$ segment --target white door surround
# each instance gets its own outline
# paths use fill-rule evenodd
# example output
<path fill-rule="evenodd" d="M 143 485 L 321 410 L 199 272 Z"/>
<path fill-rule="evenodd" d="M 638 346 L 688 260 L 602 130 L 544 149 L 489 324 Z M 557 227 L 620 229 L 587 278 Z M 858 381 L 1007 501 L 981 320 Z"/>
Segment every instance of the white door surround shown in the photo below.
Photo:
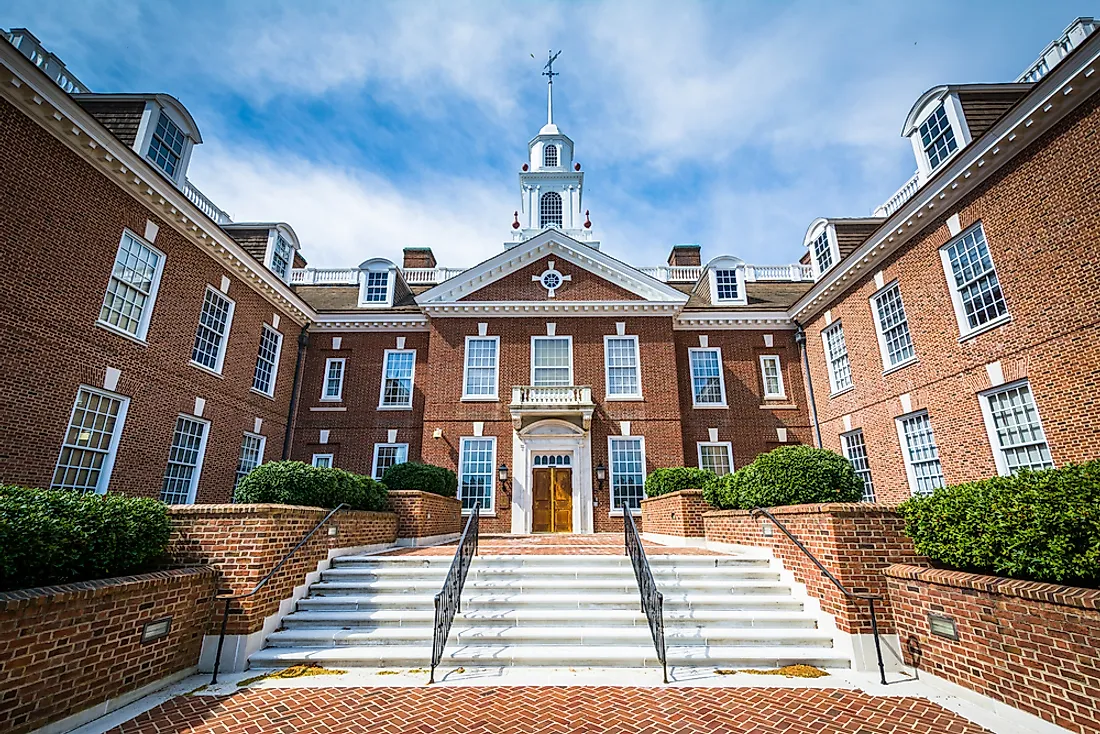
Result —
<path fill-rule="evenodd" d="M 591 436 L 589 431 L 567 421 L 555 419 L 543 419 L 513 433 L 511 533 L 526 534 L 532 532 L 533 474 L 533 456 L 540 454 L 571 454 L 572 471 L 572 520 L 574 533 L 593 533 L 593 526 L 591 448 Z"/>

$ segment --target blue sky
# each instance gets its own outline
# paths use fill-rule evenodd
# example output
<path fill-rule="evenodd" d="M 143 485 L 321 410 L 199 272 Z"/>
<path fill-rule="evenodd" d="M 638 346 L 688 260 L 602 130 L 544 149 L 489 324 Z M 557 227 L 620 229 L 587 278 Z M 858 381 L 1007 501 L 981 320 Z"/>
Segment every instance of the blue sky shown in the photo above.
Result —
<path fill-rule="evenodd" d="M 793 2 L 787 3 L 499 2 L 203 2 L 8 0 L 0 14 L 0 27 L 28 27 L 93 91 L 169 92 L 181 99 L 197 120 L 205 141 L 194 153 L 189 178 L 237 220 L 287 221 L 297 230 L 311 265 L 340 268 L 379 256 L 399 261 L 402 246 L 431 246 L 443 266 L 469 266 L 500 251 L 519 200 L 517 176 L 529 140 L 545 120 L 545 84 L 539 74 L 548 49 L 562 50 L 555 87 L 555 121 L 574 141 L 586 174 L 585 202 L 606 252 L 640 266 L 662 263 L 676 242 L 700 242 L 705 259 L 728 253 L 756 263 L 795 262 L 801 255 L 805 228 L 817 216 L 863 216 L 892 194 L 916 168 L 909 143 L 898 136 L 903 119 L 919 93 L 939 83 L 1012 81 L 1073 18 L 1098 12 L 1082 2 Z"/>

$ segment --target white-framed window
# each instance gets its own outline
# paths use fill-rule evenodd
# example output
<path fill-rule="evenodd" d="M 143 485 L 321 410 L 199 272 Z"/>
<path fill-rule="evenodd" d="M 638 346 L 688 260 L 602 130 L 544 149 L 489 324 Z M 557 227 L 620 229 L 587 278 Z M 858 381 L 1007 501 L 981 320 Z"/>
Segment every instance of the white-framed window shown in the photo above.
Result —
<path fill-rule="evenodd" d="M 640 501 L 644 496 L 644 484 L 646 476 L 644 437 L 613 437 L 608 438 L 609 446 L 609 480 L 611 503 L 611 512 L 616 514 L 621 513 L 624 503 L 633 512 L 640 512 Z"/>
<path fill-rule="evenodd" d="M 1008 320 L 1009 313 L 981 224 L 978 223 L 941 248 L 940 252 L 960 330 L 963 337 L 989 326 Z"/>
<path fill-rule="evenodd" d="M 99 323 L 130 335 L 140 340 L 145 340 L 164 266 L 165 255 L 129 231 L 124 231 L 120 243 L 99 316 Z"/>
<path fill-rule="evenodd" d="M 531 343 L 532 364 L 531 378 L 533 386 L 567 386 L 573 383 L 572 336 L 555 337 L 543 336 L 533 336 Z"/>
<path fill-rule="evenodd" d="M 640 400 L 642 396 L 640 374 L 639 345 L 637 336 L 604 336 L 605 354 L 605 377 L 607 388 L 606 399 L 631 399 Z"/>
<path fill-rule="evenodd" d="M 928 163 L 930 171 L 933 171 L 959 147 L 946 110 L 945 104 L 941 103 L 918 127 L 918 132 L 921 146 Z"/>
<path fill-rule="evenodd" d="M 731 442 L 697 442 L 698 465 L 700 469 L 708 470 L 719 476 L 723 476 L 732 472 L 734 468 Z"/>
<path fill-rule="evenodd" d="M 715 281 L 715 294 L 717 301 L 721 302 L 726 301 L 735 301 L 740 299 L 740 289 L 736 269 L 720 269 L 714 271 Z"/>
<path fill-rule="evenodd" d="M 711 261 L 706 267 L 706 276 L 710 293 L 711 303 L 715 305 L 724 304 L 734 304 L 743 305 L 747 303 L 745 287 L 745 269 L 744 262 L 737 258 L 729 256 L 721 256 Z"/>
<path fill-rule="evenodd" d="M 562 226 L 563 208 L 562 199 L 559 193 L 551 191 L 543 194 L 540 201 L 540 227 L 544 228 L 553 225 Z"/>
<path fill-rule="evenodd" d="M 364 279 L 361 291 L 361 302 L 368 304 L 385 304 L 389 303 L 390 279 L 390 273 L 387 269 L 383 271 L 366 271 L 363 275 Z"/>
<path fill-rule="evenodd" d="M 154 130 L 147 153 L 147 158 L 171 178 L 177 180 L 180 166 L 184 156 L 187 137 L 175 122 L 171 120 L 165 110 L 160 110 L 158 121 Z"/>
<path fill-rule="evenodd" d="M 761 370 L 762 383 L 764 391 L 764 398 L 785 398 L 785 388 L 781 368 L 781 363 L 778 355 L 761 355 L 759 358 Z"/>
<path fill-rule="evenodd" d="M 294 257 L 294 249 L 292 244 L 281 234 L 275 232 L 270 259 L 270 269 L 284 281 L 289 279 Z"/>
<path fill-rule="evenodd" d="M 721 352 L 720 348 L 714 347 L 689 349 L 689 359 L 692 387 L 692 399 L 694 407 L 727 407 Z"/>
<path fill-rule="evenodd" d="M 462 437 L 460 441 L 459 474 L 458 478 L 460 498 L 462 502 L 463 513 L 472 511 L 476 503 L 480 501 L 482 511 L 490 513 L 494 511 L 494 494 L 496 471 L 496 437 Z"/>
<path fill-rule="evenodd" d="M 344 382 L 345 368 L 346 358 L 327 358 L 325 366 L 325 374 L 321 398 L 322 401 L 338 401 L 342 400 L 342 390 Z"/>
<path fill-rule="evenodd" d="M 198 324 L 192 355 L 192 362 L 220 374 L 222 369 L 227 343 L 235 307 L 235 303 L 215 288 L 208 286 L 206 290 Z"/>
<path fill-rule="evenodd" d="M 915 352 L 898 283 L 894 282 L 879 291 L 871 297 L 870 301 L 884 369 L 887 370 L 911 361 L 915 358 Z"/>
<path fill-rule="evenodd" d="M 822 336 L 827 363 L 830 383 L 831 393 L 835 394 L 853 386 L 851 367 L 842 326 L 839 321 L 822 331 Z"/>
<path fill-rule="evenodd" d="M 856 474 L 863 482 L 863 502 L 876 502 L 874 487 L 863 433 L 862 429 L 858 429 L 840 435 L 844 455 L 852 465 Z"/>
<path fill-rule="evenodd" d="M 379 408 L 398 409 L 412 409 L 416 350 L 401 349 L 385 350 Z"/>
<path fill-rule="evenodd" d="M 982 393 L 980 397 L 982 410 L 998 470 L 1002 476 L 1012 475 L 1021 469 L 1041 470 L 1055 467 L 1029 384 L 1026 379 Z"/>
<path fill-rule="evenodd" d="M 498 400 L 498 380 L 499 336 L 476 337 L 467 336 L 465 340 L 465 351 L 463 389 L 463 399 L 482 400 Z"/>
<path fill-rule="evenodd" d="M 107 490 L 130 399 L 113 393 L 82 385 L 78 389 L 51 483 L 51 488 L 104 494 Z"/>
<path fill-rule="evenodd" d="M 312 455 L 312 466 L 318 468 L 332 468 L 334 456 L 332 453 L 316 453 Z"/>
<path fill-rule="evenodd" d="M 544 167 L 557 167 L 559 164 L 558 147 L 552 144 L 547 144 L 544 149 Z"/>
<path fill-rule="evenodd" d="M 811 252 L 819 274 L 826 272 L 834 263 L 834 258 L 828 226 L 811 242 Z"/>
<path fill-rule="evenodd" d="M 386 470 L 393 465 L 407 463 L 408 443 L 375 443 L 372 467 L 372 477 L 376 480 L 381 480 Z"/>
<path fill-rule="evenodd" d="M 262 328 L 252 388 L 258 392 L 268 396 L 274 395 L 283 336 L 280 332 L 265 324 Z"/>
<path fill-rule="evenodd" d="M 160 496 L 160 500 L 168 504 L 193 504 L 202 466 L 207 443 L 209 422 L 189 415 L 181 415 L 177 418 Z"/>
<path fill-rule="evenodd" d="M 245 432 L 243 436 L 235 479 L 235 487 L 240 484 L 241 479 L 263 463 L 263 457 L 266 444 L 266 436 L 249 432 Z"/>
<path fill-rule="evenodd" d="M 937 446 L 928 414 L 925 410 L 895 419 L 911 491 L 915 495 L 929 495 L 937 488 L 944 486 L 944 479 Z"/>

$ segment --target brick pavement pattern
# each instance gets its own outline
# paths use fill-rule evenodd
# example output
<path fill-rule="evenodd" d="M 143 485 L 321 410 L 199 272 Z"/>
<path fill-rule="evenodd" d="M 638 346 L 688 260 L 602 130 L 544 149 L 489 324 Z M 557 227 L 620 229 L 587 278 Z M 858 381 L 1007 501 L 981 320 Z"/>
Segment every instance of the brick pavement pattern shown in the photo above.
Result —
<path fill-rule="evenodd" d="M 858 734 L 916 733 L 973 734 L 987 731 L 924 699 L 895 697 L 873 697 L 859 691 L 826 689 L 736 688 L 509 687 L 444 688 L 341 688 L 251 689 L 229 696 L 180 696 L 112 730 L 111 734 L 249 734 L 253 732 L 299 734 L 358 732 L 366 734 L 468 734 L 488 732 L 495 734 L 561 734 L 575 732 L 700 734 L 706 732 Z"/>

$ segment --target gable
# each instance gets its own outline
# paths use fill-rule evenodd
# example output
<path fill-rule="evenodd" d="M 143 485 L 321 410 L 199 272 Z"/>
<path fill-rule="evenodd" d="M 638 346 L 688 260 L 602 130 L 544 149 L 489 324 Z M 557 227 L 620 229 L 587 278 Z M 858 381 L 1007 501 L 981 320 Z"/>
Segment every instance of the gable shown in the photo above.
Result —
<path fill-rule="evenodd" d="M 472 301 L 508 302 L 513 301 L 550 301 L 565 302 L 646 300 L 639 295 L 628 290 L 560 257 L 550 255 L 530 263 L 458 300 L 467 302 Z M 555 296 L 551 298 L 548 290 L 539 280 L 544 272 L 552 268 L 566 277 L 555 290 Z"/>

